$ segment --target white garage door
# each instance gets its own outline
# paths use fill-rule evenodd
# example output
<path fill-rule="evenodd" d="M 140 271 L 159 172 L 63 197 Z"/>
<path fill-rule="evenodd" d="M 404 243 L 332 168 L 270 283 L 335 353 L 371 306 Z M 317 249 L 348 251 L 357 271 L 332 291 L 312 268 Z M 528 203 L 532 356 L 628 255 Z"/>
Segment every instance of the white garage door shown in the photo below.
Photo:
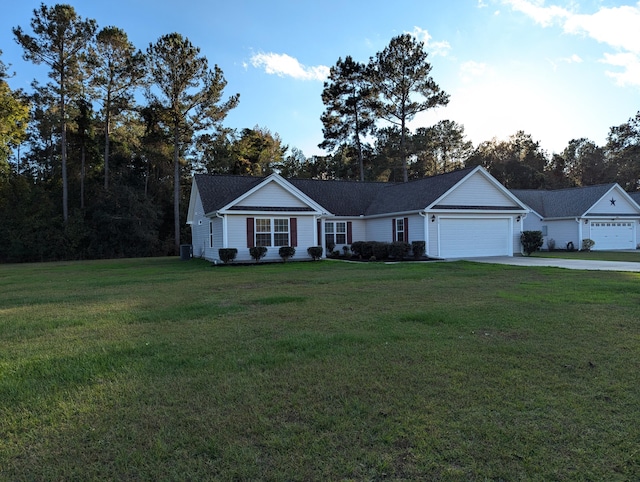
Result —
<path fill-rule="evenodd" d="M 484 219 L 470 218 L 445 218 L 440 220 L 440 256 L 446 258 L 473 257 L 493 256 L 512 255 L 511 248 L 511 233 L 509 219 L 501 218 L 488 218 Z"/>
<path fill-rule="evenodd" d="M 635 249 L 633 235 L 634 223 L 630 221 L 601 221 L 591 223 L 591 238 L 595 243 L 593 250 L 610 250 L 631 249 Z"/>

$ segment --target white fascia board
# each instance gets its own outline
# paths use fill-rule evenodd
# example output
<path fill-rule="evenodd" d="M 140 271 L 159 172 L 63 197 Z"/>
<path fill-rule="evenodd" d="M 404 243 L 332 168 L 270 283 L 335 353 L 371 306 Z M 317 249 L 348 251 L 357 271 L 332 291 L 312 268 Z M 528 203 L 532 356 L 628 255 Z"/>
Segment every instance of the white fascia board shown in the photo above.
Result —
<path fill-rule="evenodd" d="M 364 216 L 356 219 L 371 219 L 388 218 L 392 218 L 405 217 L 411 215 L 418 215 L 424 212 L 423 210 L 411 210 L 413 211 L 396 212 L 392 212 L 373 215 Z"/>
<path fill-rule="evenodd" d="M 495 178 L 482 166 L 477 166 L 475 168 L 442 195 L 424 209 L 425 212 L 431 209 L 452 192 L 474 175 L 479 172 L 482 175 L 491 183 L 516 204 L 524 211 L 530 211 L 530 209 L 515 196 Z"/>
<path fill-rule="evenodd" d="M 326 214 L 328 211 L 321 206 L 311 198 L 302 192 L 275 172 L 267 177 L 260 183 L 256 186 L 243 194 L 217 211 L 219 214 L 227 214 L 239 212 L 240 211 L 230 211 L 230 208 L 239 203 L 262 188 L 269 183 L 274 182 L 278 184 L 283 188 L 313 209 L 315 214 Z"/>
<path fill-rule="evenodd" d="M 635 207 L 639 215 L 640 213 L 640 206 L 620 185 L 616 183 L 584 213 L 583 213 L 581 217 L 592 216 L 598 216 L 598 214 L 590 214 L 590 210 L 597 204 L 605 198 L 612 194 L 613 191 L 616 191 L 618 195 L 622 196 L 626 200 L 631 204 L 631 206 Z M 630 215 L 625 215 L 626 217 Z"/>

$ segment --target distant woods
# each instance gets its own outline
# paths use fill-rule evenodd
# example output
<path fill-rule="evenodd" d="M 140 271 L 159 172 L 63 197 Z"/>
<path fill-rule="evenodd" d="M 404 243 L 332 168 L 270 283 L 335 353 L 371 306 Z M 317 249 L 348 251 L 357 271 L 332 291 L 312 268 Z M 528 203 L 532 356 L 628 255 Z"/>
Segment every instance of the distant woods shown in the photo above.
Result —
<path fill-rule="evenodd" d="M 620 126 L 610 128 L 606 145 L 598 146 L 588 139 L 575 139 L 560 153 L 547 154 L 532 137 L 520 130 L 506 140 L 491 139 L 476 146 L 466 139 L 463 126 L 449 119 L 413 130 L 408 126 L 418 113 L 448 104 L 449 97 L 434 80 L 424 45 L 409 35 L 394 36 L 387 47 L 363 63 L 347 55 L 338 59 L 321 91 L 324 156 L 306 157 L 300 149 L 288 145 L 265 125 L 232 130 L 224 125 L 225 116 L 240 102 L 240 94 L 226 94 L 227 84 L 220 66 L 210 67 L 206 56 L 181 33 L 168 33 L 141 49 L 130 42 L 126 32 L 116 26 L 99 27 L 95 20 L 82 18 L 71 5 L 41 6 L 34 10 L 28 25 L 13 28 L 14 39 L 22 47 L 24 60 L 46 67 L 47 77 L 32 80 L 30 92 L 10 89 L 12 67 L 0 60 L 0 262 L 176 255 L 180 243 L 189 242 L 190 233 L 185 223 L 191 177 L 194 172 L 258 176 L 277 172 L 286 177 L 401 182 L 481 164 L 509 188 L 559 188 L 617 181 L 628 191 L 640 190 L 640 112 Z"/>

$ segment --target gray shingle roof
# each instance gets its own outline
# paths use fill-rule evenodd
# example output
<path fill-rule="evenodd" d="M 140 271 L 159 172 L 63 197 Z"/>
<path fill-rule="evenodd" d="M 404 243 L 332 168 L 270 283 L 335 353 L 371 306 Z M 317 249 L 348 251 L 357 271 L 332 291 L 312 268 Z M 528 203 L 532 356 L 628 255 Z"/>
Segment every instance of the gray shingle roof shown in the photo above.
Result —
<path fill-rule="evenodd" d="M 220 209 L 228 204 L 263 181 L 263 177 L 236 176 L 230 175 L 220 176 L 216 175 L 197 174 L 194 176 L 201 198 L 205 213 L 210 213 Z"/>
<path fill-rule="evenodd" d="M 558 218 L 580 216 L 586 212 L 610 190 L 616 184 L 614 183 L 600 185 L 554 190 L 511 190 L 511 193 L 532 209 L 545 218 Z"/>
<path fill-rule="evenodd" d="M 290 183 L 330 212 L 339 216 L 354 216 L 416 211 L 423 209 L 444 194 L 471 172 L 470 168 L 405 183 L 339 181 L 327 181 L 312 179 L 287 179 Z M 216 211 L 222 208 L 262 182 L 265 177 L 236 176 L 196 174 L 195 179 L 202 201 L 205 213 Z"/>
<path fill-rule="evenodd" d="M 634 193 L 629 193 L 629 194 L 634 201 L 638 204 L 640 205 L 640 192 L 632 192 Z"/>
<path fill-rule="evenodd" d="M 333 180 L 289 179 L 288 181 L 297 188 L 333 214 L 341 216 L 355 216 L 364 215 L 368 207 L 379 194 L 390 183 L 376 182 L 364 182 Z"/>
<path fill-rule="evenodd" d="M 469 168 L 405 183 L 364 182 L 332 180 L 288 179 L 290 183 L 333 214 L 341 216 L 355 216 L 405 212 L 421 210 L 431 204 L 469 174 L 473 168 Z M 201 197 L 205 213 L 217 211 L 264 181 L 265 177 L 215 175 L 197 174 L 195 178 Z"/>
<path fill-rule="evenodd" d="M 408 182 L 409 183 L 388 184 L 373 201 L 364 214 L 371 215 L 388 213 L 405 212 L 417 210 L 422 210 L 435 201 L 471 172 L 473 167 L 435 176 Z"/>

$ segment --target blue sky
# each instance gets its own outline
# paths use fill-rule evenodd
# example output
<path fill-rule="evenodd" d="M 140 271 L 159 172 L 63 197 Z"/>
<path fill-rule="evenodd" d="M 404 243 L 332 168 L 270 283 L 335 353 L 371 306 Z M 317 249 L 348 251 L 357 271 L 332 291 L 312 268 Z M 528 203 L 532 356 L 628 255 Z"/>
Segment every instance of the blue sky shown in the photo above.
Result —
<path fill-rule="evenodd" d="M 476 145 L 492 138 L 504 139 L 522 129 L 550 153 L 561 151 L 571 139 L 586 137 L 603 146 L 610 127 L 624 123 L 640 110 L 640 2 L 597 0 L 400 0 L 388 1 L 289 0 L 177 1 L 149 0 L 110 1 L 78 0 L 70 2 L 82 17 L 96 19 L 99 28 L 112 25 L 122 28 L 137 47 L 143 49 L 166 33 L 178 32 L 189 38 L 213 64 L 220 65 L 228 82 L 225 94 L 240 93 L 240 105 L 226 118 L 225 125 L 236 128 L 260 126 L 279 134 L 285 144 L 301 149 L 308 156 L 324 153 L 316 146 L 323 140 L 320 116 L 324 109 L 320 96 L 328 70 L 341 57 L 350 56 L 364 63 L 398 34 L 411 33 L 426 43 L 433 78 L 450 96 L 449 106 L 418 115 L 410 127 L 428 126 L 446 118 L 463 125 L 468 138 Z M 27 88 L 34 77 L 44 82 L 47 69 L 24 62 L 10 28 L 20 25 L 28 32 L 33 10 L 41 1 L 20 0 L 0 15 L 0 58 L 18 74 L 9 81 L 12 88 Z"/>

